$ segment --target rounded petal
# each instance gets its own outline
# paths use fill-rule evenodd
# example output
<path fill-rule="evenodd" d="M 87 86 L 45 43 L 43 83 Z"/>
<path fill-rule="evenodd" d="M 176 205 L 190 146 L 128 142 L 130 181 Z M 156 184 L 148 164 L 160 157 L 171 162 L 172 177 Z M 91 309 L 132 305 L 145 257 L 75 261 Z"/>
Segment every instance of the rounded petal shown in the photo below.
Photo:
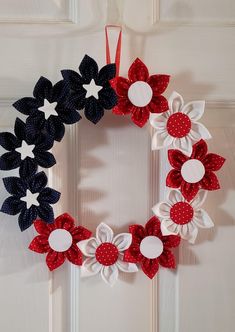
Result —
<path fill-rule="evenodd" d="M 86 240 L 83 240 L 77 243 L 78 248 L 80 249 L 85 256 L 90 257 L 94 257 L 97 247 L 101 244 L 96 238 L 92 237 Z"/>
<path fill-rule="evenodd" d="M 47 255 L 46 260 L 47 265 L 50 271 L 52 271 L 59 267 L 60 266 L 65 262 L 65 253 L 63 252 L 57 252 L 53 250 L 50 250 Z"/>
<path fill-rule="evenodd" d="M 160 223 L 159 219 L 155 216 L 154 216 L 146 223 L 145 227 L 146 233 L 147 235 L 158 236 L 160 235 Z"/>
<path fill-rule="evenodd" d="M 184 105 L 184 101 L 182 96 L 178 93 L 175 90 L 171 95 L 168 100 L 169 108 L 173 114 L 174 113 L 181 111 Z"/>
<path fill-rule="evenodd" d="M 195 140 L 197 140 L 201 138 L 204 139 L 211 139 L 212 136 L 211 135 L 207 128 L 202 124 L 200 123 L 192 123 L 192 128 L 189 135 L 190 136 Z M 196 136 L 195 134 L 196 132 Z"/>
<path fill-rule="evenodd" d="M 168 150 L 168 159 L 170 163 L 171 166 L 177 170 L 180 170 L 182 166 L 189 158 L 180 151 L 171 149 L 172 150 Z"/>
<path fill-rule="evenodd" d="M 203 162 L 204 165 L 206 170 L 213 171 L 218 171 L 223 165 L 226 159 L 216 154 L 212 153 L 208 153 L 204 159 Z"/>
<path fill-rule="evenodd" d="M 10 152 L 7 152 L 0 156 L 0 169 L 3 170 L 11 170 L 19 167 L 21 163 L 21 158 L 19 153 L 14 151 Z"/>
<path fill-rule="evenodd" d="M 148 105 L 148 110 L 152 113 L 161 113 L 165 112 L 169 110 L 169 107 L 167 99 L 164 96 L 160 95 L 158 96 L 153 96 L 153 97 L 151 101 Z"/>
<path fill-rule="evenodd" d="M 190 204 L 191 204 L 192 207 L 196 210 L 201 207 L 204 203 L 206 199 L 207 195 L 207 191 L 205 190 L 200 190 L 193 200 L 192 200 Z"/>
<path fill-rule="evenodd" d="M 118 269 L 115 263 L 114 265 L 108 266 L 103 266 L 101 270 L 101 276 L 105 283 L 110 284 L 108 285 L 113 286 L 116 282 L 118 278 L 119 272 L 118 274 Z"/>
<path fill-rule="evenodd" d="M 215 225 L 214 224 L 210 217 L 206 211 L 202 209 L 198 209 L 200 210 L 195 211 L 193 219 L 193 221 L 198 227 L 203 228 L 211 228 Z"/>
<path fill-rule="evenodd" d="M 77 245 L 73 244 L 72 245 L 65 253 L 66 258 L 72 263 L 76 265 L 81 266 L 82 264 L 82 254 Z"/>
<path fill-rule="evenodd" d="M 149 118 L 149 112 L 146 107 L 142 108 L 143 107 L 139 107 L 133 106 L 132 109 L 132 114 L 131 118 L 132 120 L 137 126 L 142 127 L 145 125 Z"/>
<path fill-rule="evenodd" d="M 44 188 L 40 193 L 38 197 L 38 201 L 43 204 L 44 203 L 54 204 L 58 202 L 60 198 L 61 194 L 61 193 L 51 188 L 47 187 L 48 188 Z"/>
<path fill-rule="evenodd" d="M 19 147 L 20 144 L 18 139 L 11 133 L 7 132 L 4 132 L 0 133 L 0 145 L 6 150 L 10 151 L 15 150 L 15 148 Z"/>
<path fill-rule="evenodd" d="M 46 78 L 42 76 L 41 76 L 37 82 L 34 88 L 33 92 L 33 96 L 38 99 L 48 99 L 50 95 L 52 88 L 52 83 Z"/>
<path fill-rule="evenodd" d="M 81 273 L 82 277 L 87 276 L 92 276 L 97 274 L 101 271 L 102 267 L 102 265 L 98 262 L 97 261 L 95 257 L 91 258 L 88 258 L 84 261 L 81 269 Z"/>
<path fill-rule="evenodd" d="M 38 216 L 46 222 L 50 224 L 51 223 L 53 223 L 54 219 L 54 213 L 52 207 L 47 203 L 42 203 L 44 204 L 39 204 L 41 205 L 37 207 L 38 212 Z"/>
<path fill-rule="evenodd" d="M 172 268 L 174 269 L 176 267 L 174 255 L 173 254 L 170 250 L 167 249 L 166 248 L 158 259 L 161 266 L 168 268 Z"/>
<path fill-rule="evenodd" d="M 171 207 L 168 203 L 164 202 L 160 202 L 156 204 L 152 209 L 153 213 L 158 217 L 163 218 L 169 218 L 170 214 L 170 211 Z"/>
<path fill-rule="evenodd" d="M 201 140 L 193 145 L 193 151 L 191 157 L 193 159 L 197 159 L 201 160 L 206 156 L 208 148 L 207 149 L 207 145 L 205 141 L 201 139 Z"/>
<path fill-rule="evenodd" d="M 35 221 L 37 217 L 37 210 L 35 206 L 32 206 L 28 209 L 23 209 L 20 214 L 18 220 L 19 226 L 22 232 L 28 228 L 32 225 L 33 221 Z"/>
<path fill-rule="evenodd" d="M 116 235 L 113 240 L 113 244 L 118 248 L 119 252 L 121 252 L 129 248 L 131 244 L 132 240 L 132 235 L 129 233 L 123 233 Z"/>
<path fill-rule="evenodd" d="M 117 266 L 119 270 L 121 270 L 123 272 L 130 273 L 137 272 L 138 270 L 138 268 L 136 264 L 123 261 L 122 259 L 118 259 L 116 263 Z"/>
<path fill-rule="evenodd" d="M 196 196 L 199 190 L 199 183 L 188 183 L 183 180 L 181 186 L 181 192 L 185 199 L 189 202 Z"/>
<path fill-rule="evenodd" d="M 32 241 L 29 246 L 29 249 L 35 252 L 40 253 L 47 253 L 50 249 L 48 242 L 47 237 L 41 235 L 37 235 Z"/>
<path fill-rule="evenodd" d="M 13 196 L 9 196 L 11 197 L 6 198 L 2 205 L 1 210 L 1 212 L 11 215 L 17 215 L 21 210 L 25 208 L 26 205 L 25 202 L 21 201 L 20 199 Z"/>
<path fill-rule="evenodd" d="M 85 83 L 90 83 L 90 82 L 92 79 L 97 77 L 98 73 L 98 66 L 95 60 L 87 55 L 85 55 L 79 66 L 79 70 L 82 76 L 85 80 Z"/>
<path fill-rule="evenodd" d="M 112 63 L 113 64 L 108 64 L 101 68 L 98 75 L 97 81 L 98 85 L 103 85 L 108 81 L 109 81 L 115 77 L 116 73 L 116 64 Z"/>
<path fill-rule="evenodd" d="M 16 177 L 5 177 L 7 178 L 3 178 L 3 182 L 6 189 L 10 194 L 18 197 L 22 197 L 26 195 L 26 190 L 27 188 L 25 183 L 22 178 Z"/>
<path fill-rule="evenodd" d="M 193 121 L 198 121 L 202 116 L 204 112 L 205 105 L 205 101 L 193 101 L 188 103 L 182 108 L 181 112 L 189 116 L 189 118 Z"/>
<path fill-rule="evenodd" d="M 96 237 L 98 241 L 99 242 L 101 243 L 108 242 L 112 243 L 113 241 L 113 232 L 111 228 L 107 225 L 104 223 L 100 223 L 96 229 Z"/>
<path fill-rule="evenodd" d="M 167 176 L 166 181 L 166 185 L 169 187 L 175 188 L 179 188 L 180 187 L 183 180 L 183 179 L 181 175 L 180 171 L 174 169 L 170 171 Z"/>
<path fill-rule="evenodd" d="M 150 76 L 147 82 L 151 87 L 153 91 L 153 95 L 155 96 L 157 95 L 161 95 L 166 89 L 169 83 L 170 77 L 169 75 L 165 75 L 157 74 L 159 75 L 154 75 Z"/>
<path fill-rule="evenodd" d="M 157 274 L 159 267 L 158 260 L 156 259 L 150 259 L 144 258 L 142 262 L 141 263 L 141 267 L 144 273 L 151 279 Z"/>
<path fill-rule="evenodd" d="M 146 82 L 148 80 L 149 76 L 148 68 L 146 66 L 138 57 L 132 64 L 130 68 L 129 67 L 128 76 L 129 78 L 132 83 L 138 81 L 144 81 Z"/>
<path fill-rule="evenodd" d="M 220 189 L 220 185 L 217 176 L 211 171 L 206 171 L 206 172 L 203 178 L 200 182 L 202 189 L 209 190 L 215 190 Z"/>

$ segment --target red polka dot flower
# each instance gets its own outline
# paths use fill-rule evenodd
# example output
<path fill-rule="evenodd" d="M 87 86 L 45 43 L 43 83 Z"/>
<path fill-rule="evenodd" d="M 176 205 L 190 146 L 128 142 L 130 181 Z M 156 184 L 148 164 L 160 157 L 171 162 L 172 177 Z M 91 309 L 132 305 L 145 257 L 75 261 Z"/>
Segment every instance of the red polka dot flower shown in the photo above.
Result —
<path fill-rule="evenodd" d="M 174 235 L 164 236 L 161 231 L 160 222 L 154 215 L 146 224 L 144 228 L 142 225 L 130 225 L 129 230 L 132 235 L 132 243 L 129 249 L 125 252 L 124 259 L 125 261 L 135 263 L 139 263 L 144 273 L 151 279 L 155 276 L 158 271 L 160 265 L 167 268 L 175 268 L 176 266 L 174 255 L 171 251 L 172 248 L 179 246 L 180 242 L 180 237 Z"/>
<path fill-rule="evenodd" d="M 119 274 L 119 270 L 125 272 L 137 272 L 138 270 L 136 264 L 125 262 L 123 260 L 123 252 L 128 249 L 131 243 L 132 239 L 131 234 L 127 233 L 122 233 L 114 236 L 112 229 L 102 222 L 96 229 L 96 237 L 93 237 L 87 240 L 81 241 L 78 245 L 84 255 L 88 257 L 83 263 L 81 271 L 83 276 L 92 276 L 100 273 L 102 278 L 105 282 L 111 286 L 113 286 L 117 280 Z"/>
<path fill-rule="evenodd" d="M 176 188 L 180 188 L 181 193 L 187 201 L 191 201 L 197 194 L 200 188 L 206 190 L 216 190 L 220 188 L 219 182 L 214 172 L 219 170 L 225 162 L 224 158 L 216 154 L 212 153 L 207 153 L 208 148 L 206 142 L 203 140 L 201 140 L 193 145 L 192 153 L 190 157 L 187 156 L 178 150 L 172 150 L 174 149 L 168 151 L 168 158 L 171 165 L 174 169 L 169 172 L 167 176 L 166 183 L 168 187 Z"/>
<path fill-rule="evenodd" d="M 85 228 L 81 226 L 76 226 L 73 218 L 69 214 L 65 213 L 55 219 L 54 224 L 47 224 L 42 220 L 37 220 L 34 222 L 34 226 L 39 235 L 35 237 L 29 246 L 29 249 L 38 253 L 44 254 L 47 253 L 46 260 L 47 265 L 50 270 L 51 271 L 57 268 L 62 265 L 65 261 L 67 259 L 72 263 L 76 265 L 82 265 L 82 254 L 77 245 L 78 242 L 82 240 L 87 239 L 91 236 L 91 232 Z"/>
<path fill-rule="evenodd" d="M 166 75 L 149 75 L 148 69 L 142 61 L 138 57 L 132 64 L 128 72 L 128 79 L 123 77 L 116 77 L 111 83 L 117 94 L 118 98 L 118 104 L 113 109 L 113 113 L 120 115 L 124 115 L 131 114 L 131 118 L 134 123 L 140 127 L 143 127 L 148 120 L 150 113 L 161 113 L 168 110 L 168 103 L 166 99 L 162 94 L 166 89 L 168 85 L 170 76 Z"/>
<path fill-rule="evenodd" d="M 154 150 L 172 146 L 174 149 L 178 149 L 190 156 L 192 152 L 192 145 L 201 139 L 210 139 L 211 135 L 205 126 L 198 122 L 204 113 L 205 101 L 194 101 L 184 104 L 184 101 L 181 95 L 176 92 L 173 92 L 168 101 L 170 110 L 160 115 L 151 114 L 150 123 L 156 130 L 152 140 L 152 149 Z"/>
<path fill-rule="evenodd" d="M 194 243 L 198 234 L 198 228 L 210 228 L 214 226 L 213 222 L 209 216 L 206 211 L 201 208 L 205 200 L 207 195 L 207 191 L 200 190 L 198 194 L 190 203 L 186 201 L 182 195 L 179 190 L 173 189 L 168 192 L 166 200 L 155 205 L 152 210 L 156 216 L 160 218 L 161 222 L 161 230 L 163 235 L 170 235 L 168 234 L 178 235 L 182 238 L 189 241 L 190 243 Z"/>

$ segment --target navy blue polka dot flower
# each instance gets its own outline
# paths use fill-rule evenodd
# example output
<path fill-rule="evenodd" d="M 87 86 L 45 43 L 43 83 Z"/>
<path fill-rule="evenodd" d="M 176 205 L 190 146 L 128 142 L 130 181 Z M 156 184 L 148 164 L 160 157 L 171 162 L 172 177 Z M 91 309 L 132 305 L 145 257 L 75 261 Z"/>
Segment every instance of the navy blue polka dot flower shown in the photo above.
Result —
<path fill-rule="evenodd" d="M 36 84 L 34 88 L 33 95 L 35 97 L 25 97 L 16 101 L 13 105 L 17 110 L 26 115 L 28 115 L 27 122 L 34 131 L 44 130 L 52 136 L 54 140 L 59 141 L 63 138 L 65 130 L 64 124 L 72 124 L 78 122 L 81 118 L 75 107 L 70 101 L 69 89 L 63 80 L 59 81 L 53 86 L 51 82 L 45 77 L 41 77 Z"/>
<path fill-rule="evenodd" d="M 6 189 L 12 196 L 8 197 L 3 203 L 1 210 L 3 212 L 10 215 L 15 215 L 19 214 L 18 222 L 20 228 L 22 232 L 32 225 L 33 221 L 38 217 L 45 221 L 47 223 L 53 223 L 54 219 L 54 213 L 51 204 L 55 204 L 60 198 L 60 193 L 52 188 L 46 187 L 47 183 L 47 177 L 44 172 L 40 172 L 25 178 L 13 177 L 9 177 L 3 178 L 4 185 Z"/>
<path fill-rule="evenodd" d="M 71 90 L 71 96 L 74 103 L 76 107 L 80 110 L 84 109 L 86 118 L 95 124 L 101 119 L 104 114 L 104 110 L 111 109 L 117 104 L 117 96 L 114 90 L 110 85 L 109 81 L 115 77 L 116 71 L 116 64 L 109 64 L 105 66 L 99 70 L 98 66 L 95 60 L 90 57 L 85 55 L 79 67 L 80 74 L 72 70 L 62 70 L 62 75 L 69 86 Z"/>
<path fill-rule="evenodd" d="M 52 148 L 54 141 L 52 137 L 48 135 L 43 134 L 36 131 L 28 130 L 26 125 L 23 121 L 18 118 L 16 118 L 14 129 L 15 135 L 9 132 L 4 132 L 0 133 L 0 145 L 8 151 L 0 157 L 0 170 L 11 170 L 20 167 L 20 175 L 23 177 L 29 176 L 31 174 L 36 172 L 38 165 L 42 167 L 47 168 L 52 167 L 56 162 L 55 158 L 48 150 Z"/>

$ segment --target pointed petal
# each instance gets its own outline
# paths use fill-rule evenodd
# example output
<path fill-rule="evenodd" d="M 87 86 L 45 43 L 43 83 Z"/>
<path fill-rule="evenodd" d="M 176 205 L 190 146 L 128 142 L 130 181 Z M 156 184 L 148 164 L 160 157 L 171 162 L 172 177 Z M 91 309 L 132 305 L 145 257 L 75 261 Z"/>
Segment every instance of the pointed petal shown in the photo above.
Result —
<path fill-rule="evenodd" d="M 41 76 L 37 82 L 34 88 L 33 92 L 33 96 L 38 99 L 47 99 L 49 98 L 52 87 L 52 83 L 46 78 L 42 76 Z"/>
<path fill-rule="evenodd" d="M 168 203 L 164 202 L 160 202 L 158 203 L 154 206 L 153 206 L 152 210 L 154 214 L 158 217 L 163 218 L 169 218 L 170 214 L 170 211 L 171 207 Z"/>
<path fill-rule="evenodd" d="M 61 73 L 64 79 L 69 85 L 72 90 L 76 90 L 84 83 L 81 77 L 76 71 L 70 70 L 62 70 Z"/>
<path fill-rule="evenodd" d="M 11 197 L 6 198 L 2 205 L 1 210 L 1 212 L 11 215 L 17 215 L 21 210 L 25 208 L 26 205 L 25 202 L 21 201 L 20 199 L 13 196 L 9 196 Z"/>
<path fill-rule="evenodd" d="M 148 236 L 152 235 L 153 236 L 159 236 L 160 232 L 160 223 L 159 219 L 155 216 L 153 216 L 146 224 L 145 229 Z"/>
<path fill-rule="evenodd" d="M 169 75 L 164 75 L 158 74 L 160 75 L 154 75 L 150 76 L 147 82 L 151 87 L 153 91 L 153 95 L 155 96 L 157 95 L 161 95 L 166 89 L 169 83 L 170 77 Z"/>
<path fill-rule="evenodd" d="M 133 242 L 138 242 L 139 244 L 146 235 L 146 232 L 144 227 L 141 225 L 131 225 L 130 227 L 129 225 L 129 230 L 132 235 L 133 238 Z"/>
<path fill-rule="evenodd" d="M 43 204 L 44 203 L 54 204 L 58 202 L 60 198 L 61 193 L 51 188 L 47 187 L 48 188 L 44 188 L 40 193 L 38 197 L 38 201 Z"/>
<path fill-rule="evenodd" d="M 192 229 L 193 230 L 187 233 L 183 233 L 181 229 L 181 231 L 180 234 L 183 239 L 189 241 L 189 243 L 194 244 L 198 234 L 198 229 L 199 228 L 195 227 Z"/>
<path fill-rule="evenodd" d="M 181 240 L 179 236 L 174 235 L 170 235 L 168 236 L 164 236 L 162 239 L 162 240 L 164 244 L 164 248 L 174 248 L 179 246 L 180 242 L 180 240 Z"/>
<path fill-rule="evenodd" d="M 170 149 L 172 150 L 168 150 L 168 159 L 172 167 L 176 169 L 176 170 L 180 170 L 182 166 L 189 158 L 180 151 L 178 150 Z"/>
<path fill-rule="evenodd" d="M 30 179 L 29 186 L 32 193 L 40 192 L 47 184 L 48 179 L 47 178 L 46 174 L 44 172 L 40 172 L 36 174 Z"/>
<path fill-rule="evenodd" d="M 174 256 L 170 250 L 167 249 L 166 248 L 158 259 L 161 266 L 168 268 L 172 268 L 174 269 L 176 267 L 175 260 Z"/>
<path fill-rule="evenodd" d="M 108 110 L 112 109 L 116 104 L 117 106 L 117 100 L 118 102 L 117 96 L 114 90 L 110 87 L 108 88 L 103 88 L 99 93 L 99 100 L 101 104 L 104 109 Z"/>
<path fill-rule="evenodd" d="M 206 199 L 207 195 L 207 191 L 205 190 L 200 190 L 193 200 L 192 200 L 190 204 L 191 204 L 192 207 L 196 210 L 202 206 Z"/>
<path fill-rule="evenodd" d="M 115 90 L 118 96 L 121 97 L 127 98 L 128 94 L 129 86 L 130 88 L 130 83 L 128 79 L 121 77 L 117 77 L 111 81 L 111 85 Z"/>
<path fill-rule="evenodd" d="M 132 64 L 130 68 L 129 67 L 128 76 L 129 78 L 132 83 L 138 81 L 144 81 L 146 82 L 148 80 L 149 76 L 148 68 L 146 66 L 138 57 Z"/>
<path fill-rule="evenodd" d="M 158 114 L 152 113 L 151 112 L 149 121 L 152 127 L 156 129 L 158 132 L 161 131 L 166 131 L 167 119 L 168 121 L 169 116 L 169 112 L 164 112 L 166 113 Z"/>
<path fill-rule="evenodd" d="M 116 235 L 113 240 L 113 244 L 118 248 L 119 252 L 121 252 L 129 248 L 131 244 L 132 240 L 132 235 L 129 233 L 123 233 Z"/>
<path fill-rule="evenodd" d="M 181 175 L 180 171 L 174 169 L 170 171 L 167 176 L 166 181 L 166 185 L 169 187 L 175 188 L 179 188 L 183 180 L 183 179 Z"/>
<path fill-rule="evenodd" d="M 116 64 L 112 63 L 113 64 L 108 64 L 101 68 L 98 75 L 97 82 L 98 85 L 103 85 L 108 81 L 109 81 L 115 77 L 116 73 Z"/>
<path fill-rule="evenodd" d="M 183 98 L 180 94 L 175 91 L 171 94 L 171 95 L 168 100 L 169 108 L 172 112 L 173 113 L 180 112 L 184 105 L 184 101 Z"/>
<path fill-rule="evenodd" d="M 108 285 L 113 286 L 116 282 L 118 278 L 118 274 L 119 275 L 117 266 L 114 264 L 115 265 L 107 266 L 103 266 L 101 270 L 101 276 L 105 283 L 110 284 Z"/>
<path fill-rule="evenodd" d="M 144 258 L 141 264 L 141 267 L 144 273 L 151 279 L 157 274 L 159 267 L 158 260 L 156 259 L 150 259 Z"/>
<path fill-rule="evenodd" d="M 153 96 L 153 97 L 151 101 L 148 105 L 148 110 L 152 113 L 161 113 L 165 112 L 169 110 L 169 107 L 167 99 L 164 96 L 160 95 L 158 96 Z"/>
<path fill-rule="evenodd" d="M 185 199 L 189 202 L 197 195 L 199 188 L 199 183 L 188 183 L 183 180 L 181 186 L 181 192 Z"/>
<path fill-rule="evenodd" d="M 34 226 L 36 230 L 40 235 L 44 235 L 48 237 L 51 231 L 51 224 L 50 226 L 47 224 L 42 220 L 39 219 L 34 222 Z"/>
<path fill-rule="evenodd" d="M 60 142 L 62 139 L 64 135 L 65 131 L 65 127 L 63 123 L 61 121 L 58 116 L 51 115 L 46 122 L 45 125 L 46 130 L 50 136 L 51 135 L 56 141 Z"/>
<path fill-rule="evenodd" d="M 85 83 L 90 83 L 90 82 L 92 79 L 97 77 L 98 73 L 98 66 L 95 60 L 87 55 L 85 55 L 79 66 L 79 70 L 82 76 L 85 80 Z"/>
<path fill-rule="evenodd" d="M 64 252 L 57 252 L 53 250 L 50 250 L 47 255 L 46 260 L 47 265 L 51 272 L 57 268 L 62 265 L 65 261 L 65 256 Z"/>
<path fill-rule="evenodd" d="M 78 111 L 73 109 L 67 108 L 66 108 L 62 111 L 64 112 L 60 112 L 59 116 L 63 123 L 68 124 L 72 124 L 76 123 L 81 120 L 82 117 L 81 116 L 78 112 Z"/>
<path fill-rule="evenodd" d="M 132 114 L 131 118 L 132 120 L 137 126 L 142 127 L 145 125 L 149 118 L 149 112 L 145 106 L 145 108 L 139 107 L 132 107 Z"/>
<path fill-rule="evenodd" d="M 30 176 L 32 176 L 37 172 L 38 166 L 34 159 L 32 159 L 28 157 L 26 157 L 21 163 L 19 171 L 19 174 L 21 178 L 26 178 Z"/>
<path fill-rule="evenodd" d="M 26 185 L 24 181 L 21 178 L 17 177 L 5 177 L 7 178 L 3 178 L 3 182 L 6 189 L 10 194 L 20 197 L 22 197 L 26 195 Z"/>
<path fill-rule="evenodd" d="M 32 206 L 28 209 L 26 209 L 22 210 L 19 216 L 18 220 L 19 226 L 22 232 L 28 228 L 32 225 L 33 221 L 35 221 L 37 217 L 37 210 L 35 206 Z"/>
<path fill-rule="evenodd" d="M 173 140 L 173 144 L 172 144 L 174 149 L 182 150 L 181 151 L 182 153 L 188 156 L 191 156 L 192 152 L 192 145 L 193 143 L 190 137 L 188 136 L 187 136 L 180 138 L 176 138 Z"/>
<path fill-rule="evenodd" d="M 21 163 L 21 158 L 19 153 L 14 151 L 10 152 L 7 152 L 0 156 L 0 169 L 3 170 L 11 170 L 19 167 Z"/>
<path fill-rule="evenodd" d="M 82 226 L 78 226 L 74 228 L 71 231 L 71 233 L 73 237 L 73 241 L 77 242 L 76 243 L 82 240 L 89 239 L 91 237 L 92 233 L 91 231 Z"/>
<path fill-rule="evenodd" d="M 152 139 L 152 150 L 156 150 L 168 147 L 172 145 L 174 139 L 167 133 L 167 131 L 160 132 L 156 131 L 153 136 Z"/>
<path fill-rule="evenodd" d="M 226 159 L 216 154 L 212 153 L 208 153 L 205 158 L 204 157 L 203 163 L 206 169 L 206 170 L 213 171 L 218 171 L 223 165 Z"/>
<path fill-rule="evenodd" d="M 84 261 L 81 269 L 81 273 L 82 277 L 87 276 L 92 276 L 97 274 L 101 271 L 102 267 L 102 265 L 98 262 L 97 261 L 95 257 L 91 258 L 88 258 Z"/>
<path fill-rule="evenodd" d="M 20 119 L 17 117 L 15 121 L 14 130 L 16 137 L 20 140 L 25 140 L 26 138 L 26 126 L 25 122 L 24 122 Z"/>
<path fill-rule="evenodd" d="M 93 123 L 95 124 L 98 123 L 103 116 L 104 114 L 104 110 L 100 103 L 99 103 L 92 95 L 86 103 L 85 107 L 85 111 L 84 113 L 87 119 Z"/>
<path fill-rule="evenodd" d="M 37 161 L 38 165 L 44 168 L 49 168 L 56 164 L 56 162 L 55 158 L 52 153 L 51 153 L 47 151 L 42 151 L 44 152 L 37 152 L 35 155 L 35 160 Z"/>
<path fill-rule="evenodd" d="M 82 264 L 82 254 L 77 245 L 73 244 L 72 245 L 65 253 L 66 258 L 72 263 L 76 265 L 81 266 Z"/>
<path fill-rule="evenodd" d="M 204 112 L 205 105 L 205 101 L 193 101 L 186 104 L 181 111 L 183 113 L 189 116 L 189 118 L 193 121 L 198 121 L 202 116 Z"/>
<path fill-rule="evenodd" d="M 192 123 L 192 130 L 193 132 L 198 134 L 198 136 L 196 136 L 196 139 L 200 138 L 205 139 L 211 139 L 212 136 L 211 135 L 207 128 L 202 124 L 200 123 Z M 191 136 L 195 136 L 195 134 L 191 134 Z"/>
<path fill-rule="evenodd" d="M 101 243 L 108 242 L 112 243 L 113 239 L 113 232 L 111 228 L 107 225 L 104 223 L 100 223 L 97 228 L 96 231 L 96 236 L 97 240 Z"/>
<path fill-rule="evenodd" d="M 211 171 L 206 171 L 206 172 L 203 178 L 200 182 L 202 189 L 209 190 L 215 190 L 220 189 L 220 185 L 217 176 Z"/>
<path fill-rule="evenodd" d="M 25 97 L 18 100 L 14 103 L 13 102 L 13 107 L 17 110 L 23 114 L 28 115 L 30 115 L 36 112 L 37 112 L 38 107 L 40 107 L 41 106 L 39 101 L 34 98 L 30 97 Z"/>
<path fill-rule="evenodd" d="M 200 210 L 195 211 L 193 219 L 193 221 L 198 227 L 203 228 L 211 228 L 215 225 L 214 224 L 210 217 L 206 211 L 202 209 L 198 209 Z"/>
<path fill-rule="evenodd" d="M 201 140 L 193 145 L 193 151 L 191 157 L 193 159 L 197 159 L 201 160 L 206 156 L 207 152 L 207 145 L 205 141 L 201 139 Z"/>
<path fill-rule="evenodd" d="M 178 235 L 178 230 L 175 224 L 172 220 L 168 219 L 163 219 L 161 222 L 161 231 L 163 236 L 176 235 Z"/>
<path fill-rule="evenodd" d="M 123 272 L 130 273 L 137 272 L 138 270 L 137 266 L 136 264 L 123 261 L 122 257 L 119 257 L 121 258 L 117 260 L 116 264 L 119 270 L 121 270 Z"/>
<path fill-rule="evenodd" d="M 47 237 L 41 235 L 37 235 L 32 241 L 29 246 L 29 249 L 35 252 L 40 253 L 47 253 L 50 249 L 48 242 Z"/>
<path fill-rule="evenodd" d="M 167 194 L 167 200 L 168 202 L 171 206 L 179 202 L 185 201 L 184 200 L 184 199 L 180 191 L 175 189 L 170 189 Z"/>
<path fill-rule="evenodd" d="M 90 257 L 94 257 L 97 248 L 101 243 L 97 241 L 97 239 L 93 237 L 90 238 L 86 240 L 83 240 L 77 243 L 78 248 L 80 249 L 85 256 Z"/>
<path fill-rule="evenodd" d="M 132 254 L 133 250 L 132 251 L 133 247 L 134 246 L 136 247 L 136 245 L 133 245 L 129 248 L 129 249 L 124 252 L 124 255 L 123 260 L 126 262 L 132 263 L 136 263 L 140 261 L 140 260 L 135 257 L 136 256 L 134 253 L 134 257 Z M 139 250 L 139 245 L 138 248 L 138 254 L 140 253 Z"/>
<path fill-rule="evenodd" d="M 55 228 L 59 228 L 64 229 L 68 231 L 72 231 L 70 230 L 74 229 L 75 224 L 75 220 L 67 213 L 63 213 L 63 214 L 57 217 L 54 222 Z"/>
<path fill-rule="evenodd" d="M 7 132 L 4 132 L 0 133 L 0 145 L 6 150 L 11 151 L 18 147 L 19 147 L 19 140 L 11 133 Z"/>
<path fill-rule="evenodd" d="M 44 203 L 37 207 L 38 212 L 38 216 L 46 222 L 48 223 L 52 223 L 54 220 L 54 213 L 52 208 L 48 203 Z"/>
<path fill-rule="evenodd" d="M 129 100 L 130 99 L 124 98 L 120 98 L 118 101 L 118 105 L 113 108 L 112 112 L 117 115 L 125 115 L 130 113 L 132 109 L 132 105 Z"/>

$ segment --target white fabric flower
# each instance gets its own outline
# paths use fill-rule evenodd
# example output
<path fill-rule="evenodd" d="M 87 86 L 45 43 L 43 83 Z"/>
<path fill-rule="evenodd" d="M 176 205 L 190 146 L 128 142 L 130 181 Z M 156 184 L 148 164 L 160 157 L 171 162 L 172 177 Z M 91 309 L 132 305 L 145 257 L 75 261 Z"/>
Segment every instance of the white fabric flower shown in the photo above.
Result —
<path fill-rule="evenodd" d="M 205 210 L 201 209 L 201 207 L 205 200 L 208 192 L 201 190 L 198 194 L 190 203 L 186 201 L 179 190 L 173 189 L 168 192 L 167 198 L 165 202 L 161 202 L 155 205 L 152 209 L 155 215 L 161 219 L 161 230 L 163 235 L 180 235 L 183 239 L 187 240 L 191 243 L 194 243 L 198 233 L 198 228 L 210 228 L 214 226 L 213 222 Z"/>
<path fill-rule="evenodd" d="M 110 285 L 113 286 L 116 281 L 118 280 L 119 270 L 125 272 L 137 272 L 138 270 L 136 264 L 123 261 L 123 253 L 121 253 L 130 247 L 132 240 L 132 235 L 129 233 L 123 233 L 119 234 L 114 237 L 113 231 L 109 226 L 104 223 L 100 223 L 96 230 L 96 237 L 89 238 L 88 240 L 80 241 L 78 244 L 79 249 L 83 252 L 84 255 L 88 257 L 84 262 L 81 268 L 81 272 L 82 276 L 91 276 L 100 273 L 103 280 Z"/>
<path fill-rule="evenodd" d="M 184 153 L 190 156 L 192 152 L 192 145 L 201 139 L 209 139 L 212 137 L 206 127 L 197 121 L 201 118 L 204 112 L 205 101 L 193 101 L 184 105 L 184 101 L 181 95 L 176 92 L 173 92 L 168 101 L 169 106 L 169 110 L 161 114 L 155 114 L 151 113 L 150 119 L 150 123 L 156 130 L 152 139 L 152 149 L 154 150 L 169 147 L 180 150 Z"/>

